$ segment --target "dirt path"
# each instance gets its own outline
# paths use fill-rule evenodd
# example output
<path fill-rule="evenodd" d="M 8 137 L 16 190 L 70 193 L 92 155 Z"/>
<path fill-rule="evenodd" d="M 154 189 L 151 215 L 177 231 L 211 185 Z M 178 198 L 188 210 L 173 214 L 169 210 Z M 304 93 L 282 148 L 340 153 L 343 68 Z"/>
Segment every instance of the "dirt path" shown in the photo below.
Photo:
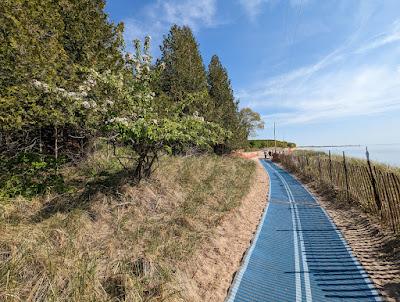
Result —
<path fill-rule="evenodd" d="M 251 190 L 243 200 L 241 206 L 226 216 L 217 229 L 213 237 L 206 242 L 201 250 L 194 255 L 192 260 L 193 266 L 185 268 L 182 273 L 182 280 L 185 280 L 184 287 L 184 294 L 187 301 L 209 301 L 216 302 L 224 300 L 235 273 L 240 266 L 242 257 L 250 245 L 252 239 L 260 220 L 265 207 L 268 193 L 268 176 L 264 169 L 257 159 L 253 159 L 257 162 L 256 174 Z"/>

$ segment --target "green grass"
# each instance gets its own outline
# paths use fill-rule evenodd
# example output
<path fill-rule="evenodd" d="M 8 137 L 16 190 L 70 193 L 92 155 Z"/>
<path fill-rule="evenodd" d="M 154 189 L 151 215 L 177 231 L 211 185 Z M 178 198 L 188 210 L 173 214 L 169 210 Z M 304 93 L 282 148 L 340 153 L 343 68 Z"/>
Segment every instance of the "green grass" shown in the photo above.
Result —
<path fill-rule="evenodd" d="M 176 277 L 178 264 L 190 263 L 190 256 L 212 232 L 225 214 L 240 204 L 241 199 L 249 189 L 255 170 L 254 162 L 238 158 L 210 156 L 192 157 L 163 157 L 152 177 L 135 186 L 131 183 L 129 175 L 114 158 L 109 156 L 102 150 L 89 158 L 79 166 L 66 168 L 61 171 L 65 181 L 71 189 L 67 192 L 28 199 L 19 196 L 0 206 L 0 301 L 169 301 L 186 300 Z"/>

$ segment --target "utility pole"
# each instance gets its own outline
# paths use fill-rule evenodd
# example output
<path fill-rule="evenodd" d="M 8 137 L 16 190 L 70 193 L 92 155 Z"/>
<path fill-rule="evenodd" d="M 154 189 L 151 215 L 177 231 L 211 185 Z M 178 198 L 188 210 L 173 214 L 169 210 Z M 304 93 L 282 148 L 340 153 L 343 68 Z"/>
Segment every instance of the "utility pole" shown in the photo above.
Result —
<path fill-rule="evenodd" d="M 274 145 L 275 149 L 274 153 L 276 154 L 276 124 L 274 121 Z"/>

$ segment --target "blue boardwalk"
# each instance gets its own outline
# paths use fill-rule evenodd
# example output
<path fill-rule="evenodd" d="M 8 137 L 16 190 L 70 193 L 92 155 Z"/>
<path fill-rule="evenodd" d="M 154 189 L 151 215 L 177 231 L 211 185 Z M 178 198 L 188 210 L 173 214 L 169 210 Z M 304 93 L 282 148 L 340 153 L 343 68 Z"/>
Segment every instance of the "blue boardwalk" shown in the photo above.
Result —
<path fill-rule="evenodd" d="M 268 161 L 261 161 L 270 176 L 270 190 L 269 203 L 261 222 L 252 245 L 247 253 L 242 266 L 235 279 L 227 299 L 228 302 L 269 301 L 283 302 L 288 301 L 305 302 L 318 301 L 382 301 L 364 269 L 353 255 L 341 234 L 323 209 L 319 206 L 314 198 L 300 183 L 284 170 Z"/>

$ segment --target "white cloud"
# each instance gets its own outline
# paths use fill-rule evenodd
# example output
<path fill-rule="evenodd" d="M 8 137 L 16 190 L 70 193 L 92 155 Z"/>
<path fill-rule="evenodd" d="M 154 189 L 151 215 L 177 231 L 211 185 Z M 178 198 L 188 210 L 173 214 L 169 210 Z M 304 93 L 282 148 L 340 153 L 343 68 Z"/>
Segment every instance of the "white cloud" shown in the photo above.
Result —
<path fill-rule="evenodd" d="M 387 33 L 383 33 L 377 36 L 368 43 L 362 47 L 361 47 L 354 52 L 359 53 L 363 53 L 386 45 L 392 43 L 399 41 L 400 41 L 400 20 L 398 20 L 393 23 L 391 31 Z"/>
<path fill-rule="evenodd" d="M 212 26 L 215 24 L 214 20 L 216 12 L 216 0 L 194 0 L 178 1 L 158 1 L 158 8 L 162 14 L 160 17 L 167 23 L 174 23 L 188 25 L 196 30 L 198 26 Z"/>
<path fill-rule="evenodd" d="M 251 20 L 254 20 L 256 16 L 260 13 L 262 4 L 263 4 L 269 1 L 267 0 L 239 0 L 239 2 L 244 8 L 247 14 Z"/>
<path fill-rule="evenodd" d="M 396 109 L 400 109 L 400 75 L 397 71 L 396 67 L 384 66 L 369 66 L 352 70 L 332 73 L 312 79 L 300 89 L 292 89 L 288 82 L 282 95 L 274 92 L 269 95 L 263 94 L 259 97 L 254 95 L 255 101 L 249 102 L 250 106 L 262 112 L 275 109 L 276 113 L 264 116 L 268 120 L 274 120 L 282 124 L 291 124 L 306 123 L 344 117 L 369 115 Z"/>
<path fill-rule="evenodd" d="M 147 5 L 142 12 L 140 18 L 141 22 L 139 22 L 137 18 L 132 18 L 125 20 L 125 35 L 128 41 L 138 38 L 143 39 L 144 36 L 151 35 L 154 41 L 153 44 L 158 44 L 161 40 L 163 35 L 167 33 L 171 24 L 188 25 L 195 31 L 196 31 L 203 27 L 212 27 L 217 25 L 216 18 L 217 4 L 216 0 L 157 0 L 157 1 Z"/>
<path fill-rule="evenodd" d="M 239 2 L 243 7 L 245 9 L 246 13 L 250 19 L 250 20 L 254 21 L 256 18 L 261 12 L 263 5 L 268 3 L 272 4 L 276 3 L 280 1 L 289 1 L 287 0 L 239 0 Z M 290 5 L 293 7 L 301 6 L 306 4 L 311 1 L 309 0 L 290 0 Z"/>
<path fill-rule="evenodd" d="M 237 97 L 245 100 L 251 98 L 258 100 L 262 100 L 274 95 L 282 95 L 286 92 L 288 88 L 294 89 L 295 88 L 298 90 L 312 76 L 322 70 L 338 62 L 344 58 L 342 53 L 346 46 L 343 46 L 333 51 L 314 64 L 297 69 L 285 74 L 272 78 L 267 79 L 267 80 L 256 85 L 258 87 L 253 87 L 249 90 L 243 90 L 238 92 Z"/>
<path fill-rule="evenodd" d="M 400 109 L 400 74 L 397 61 L 400 54 L 400 48 L 386 48 L 378 54 L 374 53 L 374 61 L 369 57 L 360 57 L 359 50 L 362 49 L 367 55 L 376 48 L 392 42 L 396 30 L 389 30 L 380 40 L 374 39 L 359 47 L 350 47 L 355 40 L 351 37 L 344 45 L 310 66 L 303 67 L 277 77 L 271 78 L 248 89 L 241 91 L 238 96 L 246 106 L 249 106 L 260 112 L 274 112 L 270 114 L 264 114 L 265 120 L 274 120 L 282 124 L 301 124 L 345 117 L 369 115 Z"/>

